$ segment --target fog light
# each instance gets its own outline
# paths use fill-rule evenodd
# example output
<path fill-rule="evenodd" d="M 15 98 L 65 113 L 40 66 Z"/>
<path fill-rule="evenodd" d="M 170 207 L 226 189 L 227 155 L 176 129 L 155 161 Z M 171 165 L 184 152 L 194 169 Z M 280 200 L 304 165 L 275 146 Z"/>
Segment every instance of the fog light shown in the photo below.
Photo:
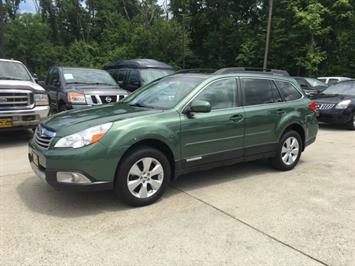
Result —
<path fill-rule="evenodd" d="M 87 177 L 82 174 L 73 172 L 57 172 L 57 182 L 61 183 L 65 183 L 84 184 L 88 184 L 92 182 L 87 178 Z"/>

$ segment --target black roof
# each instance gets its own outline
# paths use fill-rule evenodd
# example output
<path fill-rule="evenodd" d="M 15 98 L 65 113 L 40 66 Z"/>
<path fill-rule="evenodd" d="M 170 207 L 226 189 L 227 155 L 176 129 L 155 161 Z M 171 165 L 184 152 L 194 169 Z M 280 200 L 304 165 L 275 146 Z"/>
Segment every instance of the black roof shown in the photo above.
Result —
<path fill-rule="evenodd" d="M 255 73 L 260 74 L 260 72 L 263 72 L 263 74 L 270 74 L 274 75 L 283 76 L 289 77 L 290 76 L 288 72 L 286 70 L 272 69 L 267 69 L 251 67 L 230 67 L 228 68 L 223 68 L 218 70 L 213 74 L 231 74 L 241 72 Z"/>
<path fill-rule="evenodd" d="M 129 60 L 119 60 L 108 64 L 104 66 L 105 70 L 117 68 L 149 68 L 168 69 L 174 69 L 169 65 L 165 63 L 152 59 L 131 59 Z"/>

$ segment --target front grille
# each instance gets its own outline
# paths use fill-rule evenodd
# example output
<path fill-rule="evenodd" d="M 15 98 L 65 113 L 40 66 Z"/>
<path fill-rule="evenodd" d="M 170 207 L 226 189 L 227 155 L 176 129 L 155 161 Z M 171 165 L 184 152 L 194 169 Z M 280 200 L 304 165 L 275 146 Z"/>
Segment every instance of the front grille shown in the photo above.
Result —
<path fill-rule="evenodd" d="M 317 109 L 320 110 L 328 110 L 332 109 L 335 105 L 336 104 L 316 104 Z"/>
<path fill-rule="evenodd" d="M 100 96 L 100 99 L 103 104 L 110 103 L 118 102 L 117 101 L 117 97 L 116 95 L 112 96 L 113 95 L 109 95 L 107 96 Z"/>
<path fill-rule="evenodd" d="M 30 107 L 33 103 L 33 95 L 30 91 L 26 91 L 20 90 L 19 91 L 15 90 L 5 90 L 1 89 L 0 94 L 0 109 L 14 109 L 25 108 Z"/>
<path fill-rule="evenodd" d="M 35 133 L 35 141 L 37 144 L 38 145 L 46 149 L 48 149 L 53 138 L 54 138 L 55 134 L 55 132 L 53 132 L 47 129 L 40 125 L 39 125 L 36 130 Z"/>
<path fill-rule="evenodd" d="M 104 104 L 115 103 L 122 100 L 127 96 L 125 95 L 92 95 L 85 97 L 90 101 L 87 103 L 91 104 L 95 104 L 93 105 L 100 104 Z"/>

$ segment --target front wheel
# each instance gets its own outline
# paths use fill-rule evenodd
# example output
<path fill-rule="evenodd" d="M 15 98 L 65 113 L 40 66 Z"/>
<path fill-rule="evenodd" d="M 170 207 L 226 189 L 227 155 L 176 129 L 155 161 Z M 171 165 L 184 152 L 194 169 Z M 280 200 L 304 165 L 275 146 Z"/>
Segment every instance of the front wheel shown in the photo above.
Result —
<path fill-rule="evenodd" d="M 272 163 L 273 167 L 279 170 L 286 171 L 293 169 L 297 164 L 301 155 L 302 149 L 302 141 L 300 135 L 295 131 L 292 130 L 285 133 L 282 137 L 280 141 L 276 156 L 272 159 Z"/>
<path fill-rule="evenodd" d="M 347 127 L 347 128 L 351 130 L 355 130 L 355 112 L 352 116 L 352 119 L 348 122 Z"/>
<path fill-rule="evenodd" d="M 142 147 L 135 150 L 128 155 L 124 157 L 118 168 L 116 175 L 116 180 L 114 189 L 117 195 L 126 203 L 133 206 L 144 206 L 156 202 L 163 194 L 171 175 L 171 169 L 170 164 L 165 155 L 158 150 L 148 147 Z"/>

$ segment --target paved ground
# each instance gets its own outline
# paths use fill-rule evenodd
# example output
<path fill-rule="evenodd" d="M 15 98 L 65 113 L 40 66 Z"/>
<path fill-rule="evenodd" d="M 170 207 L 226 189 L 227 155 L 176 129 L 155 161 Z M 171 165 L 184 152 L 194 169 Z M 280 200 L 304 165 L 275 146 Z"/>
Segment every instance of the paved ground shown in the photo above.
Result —
<path fill-rule="evenodd" d="M 76 265 L 80 264 L 93 265 L 103 264 L 118 265 L 326 265 L 355 265 L 355 132 L 322 126 L 316 143 L 305 152 L 297 168 L 290 172 L 278 172 L 270 168 L 266 162 L 256 162 L 187 175 L 171 185 L 164 198 L 154 205 L 142 208 L 129 208 L 120 203 L 111 192 L 73 193 L 55 191 L 43 183 L 32 173 L 28 164 L 26 143 L 30 136 L 28 132 L 0 134 L 0 265 Z"/>

